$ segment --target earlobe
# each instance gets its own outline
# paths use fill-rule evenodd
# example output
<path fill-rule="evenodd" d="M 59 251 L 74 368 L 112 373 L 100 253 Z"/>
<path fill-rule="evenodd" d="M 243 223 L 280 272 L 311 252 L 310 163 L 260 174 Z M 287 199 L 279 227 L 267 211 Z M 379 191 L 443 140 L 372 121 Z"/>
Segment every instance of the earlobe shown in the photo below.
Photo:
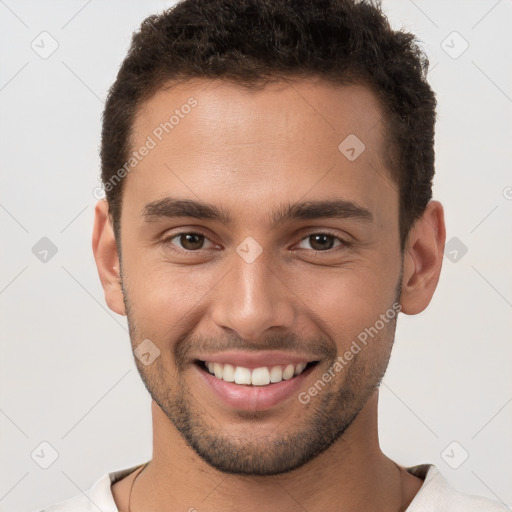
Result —
<path fill-rule="evenodd" d="M 404 252 L 404 266 L 402 280 L 402 290 L 400 300 L 403 313 L 413 315 L 422 312 L 430 302 L 437 286 L 442 266 L 446 234 L 443 208 L 440 202 L 432 200 L 421 217 L 416 221 L 410 231 Z"/>
<path fill-rule="evenodd" d="M 96 204 L 95 211 L 95 216 L 92 240 L 92 247 L 101 283 L 104 291 L 106 303 L 111 310 L 121 315 L 126 315 L 121 285 L 119 257 L 116 244 L 114 232 L 109 216 L 108 204 L 106 200 L 101 200 Z"/>

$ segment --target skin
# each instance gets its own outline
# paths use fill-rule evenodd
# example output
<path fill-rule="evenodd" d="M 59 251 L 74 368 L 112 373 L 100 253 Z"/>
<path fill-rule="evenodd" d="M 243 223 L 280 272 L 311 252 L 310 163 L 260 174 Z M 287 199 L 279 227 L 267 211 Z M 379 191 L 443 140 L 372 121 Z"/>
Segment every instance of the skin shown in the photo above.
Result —
<path fill-rule="evenodd" d="M 132 349 L 149 337 L 161 353 L 148 367 L 134 359 L 152 399 L 153 458 L 133 487 L 130 511 L 189 510 L 221 512 L 273 510 L 296 511 L 299 503 L 307 512 L 330 510 L 404 511 L 423 483 L 385 456 L 380 449 L 377 429 L 378 386 L 387 366 L 396 328 L 393 319 L 307 404 L 301 404 L 295 395 L 267 411 L 240 412 L 219 401 L 199 379 L 193 358 L 201 349 L 219 353 L 225 347 L 253 350 L 277 348 L 312 356 L 319 362 L 304 382 L 301 391 L 308 390 L 359 335 L 399 300 L 402 313 L 414 315 L 427 308 L 439 280 L 445 240 L 443 205 L 433 200 L 410 231 L 404 253 L 399 252 L 398 191 L 385 164 L 385 117 L 375 95 L 363 85 L 331 86 L 319 79 L 269 84 L 257 91 L 220 81 L 193 80 L 156 93 L 141 109 L 134 124 L 133 148 L 141 147 L 149 134 L 192 96 L 199 102 L 125 178 L 121 222 L 121 262 L 105 200 L 96 205 L 93 249 L 107 304 L 116 313 L 128 316 Z M 277 226 L 271 222 L 271 213 L 289 203 L 343 198 L 371 211 L 372 223 L 353 218 L 293 219 Z M 204 202 L 226 209 L 233 223 L 187 217 L 143 219 L 145 205 L 169 196 Z M 337 148 L 350 133 L 365 143 L 364 153 L 351 162 Z M 133 473 L 111 486 L 119 511 L 126 511 Z M 248 264 L 235 250 L 250 235 L 263 249 L 256 261 Z M 179 231 L 204 235 L 195 246 L 175 234 Z M 311 234 L 331 233 L 319 248 Z M 336 237 L 351 243 L 342 246 Z"/>

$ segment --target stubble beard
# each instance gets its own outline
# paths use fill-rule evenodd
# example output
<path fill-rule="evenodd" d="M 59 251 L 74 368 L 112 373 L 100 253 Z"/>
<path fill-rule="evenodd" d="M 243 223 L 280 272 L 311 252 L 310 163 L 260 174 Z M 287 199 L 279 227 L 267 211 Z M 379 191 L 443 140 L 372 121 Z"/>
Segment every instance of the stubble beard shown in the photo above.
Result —
<path fill-rule="evenodd" d="M 256 476 L 268 476 L 286 473 L 304 465 L 325 451 L 343 436 L 380 384 L 388 365 L 396 327 L 396 316 L 374 339 L 357 354 L 341 375 L 335 378 L 305 405 L 295 402 L 301 414 L 300 421 L 293 421 L 293 427 L 285 430 L 278 425 L 273 431 L 261 436 L 255 436 L 259 423 L 265 421 L 265 412 L 239 412 L 240 428 L 236 429 L 237 435 L 233 435 L 231 424 L 229 433 L 195 400 L 187 387 L 181 384 L 187 380 L 181 377 L 187 370 L 177 365 L 175 374 L 171 375 L 162 364 L 162 357 L 158 357 L 151 365 L 145 366 L 135 357 L 135 362 L 144 384 L 150 395 L 185 441 L 208 465 L 223 473 Z M 140 337 L 128 296 L 123 287 L 123 294 L 133 350 Z M 360 358 L 365 350 L 372 350 L 371 344 L 383 344 L 389 347 L 376 358 Z M 329 361 L 324 361 L 323 368 L 325 372 L 335 364 L 336 356 Z M 400 296 L 400 286 L 398 286 L 396 302 Z M 315 369 L 319 379 L 322 375 Z"/>

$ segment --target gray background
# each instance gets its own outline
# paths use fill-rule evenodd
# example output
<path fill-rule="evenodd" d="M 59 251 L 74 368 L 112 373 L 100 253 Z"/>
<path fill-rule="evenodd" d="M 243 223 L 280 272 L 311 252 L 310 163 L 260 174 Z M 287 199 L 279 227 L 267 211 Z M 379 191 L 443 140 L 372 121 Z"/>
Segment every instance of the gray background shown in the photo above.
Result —
<path fill-rule="evenodd" d="M 31 511 L 82 492 L 104 473 L 149 460 L 152 448 L 150 400 L 133 363 L 125 319 L 106 309 L 92 254 L 90 242 L 99 166 L 100 117 L 106 92 L 126 51 L 132 33 L 144 18 L 172 4 L 164 1 L 0 1 L 0 249 L 1 253 L 0 282 L 1 359 L 0 430 L 1 440 L 0 511 Z M 512 326 L 512 174 L 510 169 L 512 131 L 511 0 L 467 1 L 387 0 L 383 5 L 395 27 L 404 26 L 418 35 L 431 60 L 430 82 L 438 94 L 437 173 L 434 196 L 445 205 L 448 247 L 439 287 L 428 310 L 414 317 L 400 315 L 394 352 L 381 392 L 380 438 L 385 452 L 401 464 L 436 463 L 454 486 L 512 504 L 512 436 L 512 345 L 509 340 Z M 55 40 L 59 46 L 52 55 L 40 55 L 51 50 Z M 54 449 L 59 457 L 46 469 L 40 467 L 51 463 Z M 42 240 L 46 236 L 58 252 Z"/>

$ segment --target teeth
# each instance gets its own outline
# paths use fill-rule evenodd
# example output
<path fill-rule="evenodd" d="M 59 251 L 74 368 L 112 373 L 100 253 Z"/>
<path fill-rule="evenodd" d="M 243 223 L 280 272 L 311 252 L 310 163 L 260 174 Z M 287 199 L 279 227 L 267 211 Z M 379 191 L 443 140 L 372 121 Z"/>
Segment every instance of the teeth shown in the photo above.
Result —
<path fill-rule="evenodd" d="M 301 374 L 308 363 L 300 363 L 296 365 L 290 364 L 283 366 L 261 367 L 251 370 L 245 367 L 211 362 L 205 362 L 205 364 L 211 374 L 215 375 L 216 378 L 229 382 L 234 382 L 237 384 L 259 386 L 265 386 L 271 383 L 277 383 L 283 380 L 288 380 Z"/>
<path fill-rule="evenodd" d="M 235 383 L 238 384 L 243 384 L 250 385 L 251 383 L 251 372 L 249 369 L 242 367 L 237 366 L 235 370 L 234 375 Z M 223 378 L 221 377 L 223 376 L 219 377 L 217 378 Z"/>
<path fill-rule="evenodd" d="M 223 374 L 220 378 L 227 382 L 234 382 L 235 380 L 235 375 L 234 377 L 235 371 L 235 367 L 229 364 L 225 364 L 223 370 Z"/>
<path fill-rule="evenodd" d="M 296 366 L 294 371 L 294 375 L 299 375 L 305 369 L 306 365 L 306 363 L 301 363 Z"/>
<path fill-rule="evenodd" d="M 281 381 L 283 372 L 281 367 L 279 366 L 275 366 L 271 368 L 270 373 L 270 380 L 272 383 L 276 383 Z"/>
<path fill-rule="evenodd" d="M 222 379 L 223 375 L 223 369 L 222 365 L 218 363 L 214 363 L 214 374 L 217 378 Z"/>
<path fill-rule="evenodd" d="M 284 369 L 283 374 L 283 378 L 284 380 L 288 380 L 292 378 L 293 377 L 295 372 L 295 368 L 294 365 L 290 364 Z"/>
<path fill-rule="evenodd" d="M 268 385 L 270 382 L 270 373 L 267 367 L 260 367 L 262 368 L 257 368 L 252 371 L 251 380 L 252 385 L 256 385 L 261 386 Z"/>

